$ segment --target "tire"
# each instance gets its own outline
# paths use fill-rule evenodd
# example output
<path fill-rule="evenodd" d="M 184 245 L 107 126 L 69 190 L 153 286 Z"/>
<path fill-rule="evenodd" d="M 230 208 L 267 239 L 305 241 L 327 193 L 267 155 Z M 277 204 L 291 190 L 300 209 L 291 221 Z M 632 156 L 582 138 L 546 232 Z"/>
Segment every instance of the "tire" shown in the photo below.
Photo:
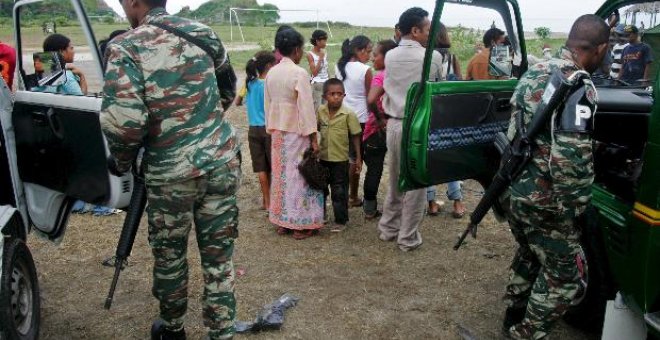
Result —
<path fill-rule="evenodd" d="M 580 241 L 581 250 L 576 258 L 576 262 L 580 276 L 580 290 L 575 298 L 573 303 L 564 316 L 564 320 L 571 326 L 599 335 L 602 330 L 607 300 L 614 299 L 617 290 L 611 275 L 601 231 L 598 226 L 596 208 L 590 207 L 585 213 L 580 222 L 582 233 Z"/>
<path fill-rule="evenodd" d="M 38 282 L 35 265 L 31 254 L 24 240 L 13 238 L 6 241 L 3 256 L 2 276 L 0 280 L 0 306 L 7 306 L 0 309 L 0 329 L 4 339 L 32 340 L 38 339 L 40 324 L 40 300 Z"/>

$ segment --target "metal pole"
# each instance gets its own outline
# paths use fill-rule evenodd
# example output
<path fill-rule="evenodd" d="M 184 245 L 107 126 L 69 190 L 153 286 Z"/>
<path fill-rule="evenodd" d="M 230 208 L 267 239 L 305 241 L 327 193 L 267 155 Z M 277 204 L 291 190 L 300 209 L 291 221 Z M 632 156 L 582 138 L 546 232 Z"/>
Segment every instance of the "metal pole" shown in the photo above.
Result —
<path fill-rule="evenodd" d="M 229 15 L 230 31 L 230 41 L 234 42 L 233 41 L 233 30 L 232 17 L 232 13 L 230 8 L 229 10 Z"/>
<path fill-rule="evenodd" d="M 317 23 L 316 28 L 318 31 L 319 27 L 319 12 L 317 8 L 316 13 L 316 25 Z"/>
<path fill-rule="evenodd" d="M 333 34 L 331 30 L 329 25 L 329 21 L 326 21 L 326 23 L 329 35 L 330 35 L 330 38 L 333 38 Z"/>
<path fill-rule="evenodd" d="M 235 9 L 234 8 L 234 13 L 238 28 L 241 35 L 242 42 L 245 43 L 245 39 L 243 33 L 239 18 Z"/>

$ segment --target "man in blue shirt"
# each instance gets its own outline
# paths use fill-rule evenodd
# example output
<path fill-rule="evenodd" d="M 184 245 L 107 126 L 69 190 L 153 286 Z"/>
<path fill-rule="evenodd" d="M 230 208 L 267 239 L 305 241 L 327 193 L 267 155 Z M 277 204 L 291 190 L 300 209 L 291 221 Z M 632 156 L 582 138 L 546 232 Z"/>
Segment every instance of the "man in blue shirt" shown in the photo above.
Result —
<path fill-rule="evenodd" d="M 619 79 L 634 85 L 638 81 L 649 79 L 649 67 L 653 60 L 652 52 L 648 44 L 640 42 L 639 37 L 639 31 L 637 27 L 633 25 L 629 25 L 624 28 L 624 32 L 628 34 L 629 44 L 623 51 L 622 57 L 623 65 L 619 75 Z"/>

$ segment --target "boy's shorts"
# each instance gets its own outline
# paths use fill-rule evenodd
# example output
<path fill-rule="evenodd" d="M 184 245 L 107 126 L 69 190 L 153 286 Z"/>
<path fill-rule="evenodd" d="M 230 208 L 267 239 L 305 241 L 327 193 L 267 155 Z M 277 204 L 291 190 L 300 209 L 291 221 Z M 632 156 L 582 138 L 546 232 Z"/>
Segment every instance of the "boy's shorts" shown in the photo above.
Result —
<path fill-rule="evenodd" d="M 249 148 L 252 162 L 252 168 L 255 173 L 262 172 L 271 172 L 271 136 L 267 134 L 264 126 L 249 126 L 248 135 Z"/>

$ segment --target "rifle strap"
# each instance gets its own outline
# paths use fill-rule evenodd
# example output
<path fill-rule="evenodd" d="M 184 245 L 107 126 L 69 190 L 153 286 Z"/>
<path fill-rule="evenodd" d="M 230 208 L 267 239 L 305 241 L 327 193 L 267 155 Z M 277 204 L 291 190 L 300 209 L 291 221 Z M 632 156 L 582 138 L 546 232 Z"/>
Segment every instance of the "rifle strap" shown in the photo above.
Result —
<path fill-rule="evenodd" d="M 516 130 L 517 134 L 521 137 L 525 135 L 526 131 L 526 127 L 524 123 L 524 116 L 525 110 L 524 108 L 520 111 L 519 111 L 515 118 Z"/>
<path fill-rule="evenodd" d="M 212 59 L 216 68 L 221 65 L 215 65 L 218 55 L 217 51 L 213 50 L 213 48 L 207 44 L 201 39 L 193 36 L 190 34 L 180 30 L 174 27 L 164 24 L 160 22 L 151 22 L 148 24 L 158 27 L 171 33 L 183 39 L 188 41 L 194 45 L 205 51 Z"/>

